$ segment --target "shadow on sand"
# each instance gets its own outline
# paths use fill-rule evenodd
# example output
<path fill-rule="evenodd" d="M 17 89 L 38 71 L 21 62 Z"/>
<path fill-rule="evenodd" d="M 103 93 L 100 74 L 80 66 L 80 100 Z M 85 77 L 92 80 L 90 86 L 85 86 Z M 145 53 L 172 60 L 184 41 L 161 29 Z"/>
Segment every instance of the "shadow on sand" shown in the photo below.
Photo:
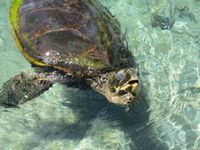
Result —
<path fill-rule="evenodd" d="M 139 101 L 129 109 L 128 113 L 124 108 L 108 103 L 105 98 L 92 91 L 88 90 L 84 91 L 80 91 L 77 95 L 77 91 L 71 90 L 63 92 L 63 97 L 67 97 L 67 101 L 64 100 L 62 103 L 63 106 L 70 107 L 74 112 L 78 113 L 79 119 L 76 123 L 68 125 L 68 124 L 61 122 L 45 122 L 44 124 L 40 124 L 40 129 L 34 129 L 35 133 L 42 131 L 45 138 L 50 140 L 55 139 L 68 139 L 78 141 L 80 142 L 86 135 L 87 131 L 91 128 L 93 122 L 98 116 L 107 123 L 108 121 L 111 128 L 116 128 L 124 131 L 127 137 L 127 139 L 131 139 L 131 142 L 129 142 L 129 147 L 134 150 L 135 149 L 140 150 L 151 149 L 158 150 L 162 149 L 163 150 L 168 149 L 167 145 L 161 141 L 156 137 L 156 133 L 152 129 L 152 125 L 149 121 L 149 108 L 147 96 L 144 94 L 149 91 L 143 88 Z M 55 126 L 60 127 L 55 131 L 51 130 L 52 127 L 52 130 Z M 70 104 L 69 100 L 70 98 Z M 48 131 L 47 127 L 48 125 Z"/>

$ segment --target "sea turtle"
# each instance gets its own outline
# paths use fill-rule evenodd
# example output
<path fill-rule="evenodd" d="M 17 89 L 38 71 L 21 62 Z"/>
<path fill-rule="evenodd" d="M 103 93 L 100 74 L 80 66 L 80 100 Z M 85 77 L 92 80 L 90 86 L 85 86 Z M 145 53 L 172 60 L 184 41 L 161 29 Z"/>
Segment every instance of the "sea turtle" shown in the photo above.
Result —
<path fill-rule="evenodd" d="M 0 92 L 0 104 L 6 106 L 14 106 L 35 98 L 48 89 L 56 82 L 62 83 L 72 87 L 82 87 L 82 89 L 88 86 L 102 95 L 106 97 L 109 102 L 125 106 L 130 104 L 135 101 L 137 90 L 139 85 L 138 78 L 138 69 L 131 53 L 128 49 L 124 36 L 121 32 L 119 23 L 115 18 L 101 3 L 96 0 L 13 0 L 10 11 L 10 20 L 13 33 L 16 43 L 24 57 L 30 62 L 35 69 L 36 74 L 32 74 L 23 72 L 8 80 L 3 86 Z"/>

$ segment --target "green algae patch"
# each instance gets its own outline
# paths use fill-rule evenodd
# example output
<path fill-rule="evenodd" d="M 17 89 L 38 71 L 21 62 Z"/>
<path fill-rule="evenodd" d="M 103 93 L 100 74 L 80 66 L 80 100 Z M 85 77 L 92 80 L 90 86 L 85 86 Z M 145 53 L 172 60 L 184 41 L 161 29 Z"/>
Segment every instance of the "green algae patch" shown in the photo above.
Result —
<path fill-rule="evenodd" d="M 21 5 L 23 1 L 24 0 L 14 0 L 11 5 L 10 12 L 10 17 L 9 15 L 10 19 L 10 22 L 14 30 L 15 30 L 19 31 L 19 24 L 18 26 L 19 18 L 19 13 L 18 12 L 19 8 Z"/>
<path fill-rule="evenodd" d="M 40 62 L 31 56 L 30 55 L 22 46 L 21 43 L 18 38 L 18 34 L 20 30 L 19 25 L 20 18 L 19 13 L 19 9 L 23 2 L 23 0 L 13 0 L 10 9 L 10 15 L 9 17 L 11 25 L 13 36 L 14 34 L 14 37 L 16 44 L 20 51 L 29 62 L 30 60 L 30 62 L 35 64 L 39 66 L 47 66 L 47 65 L 41 62 Z M 20 32 L 22 39 L 23 37 L 23 40 L 27 41 L 28 45 L 28 49 L 29 48 L 35 49 L 34 48 L 32 44 L 28 39 L 27 35 L 26 34 L 22 32 L 21 34 Z"/>

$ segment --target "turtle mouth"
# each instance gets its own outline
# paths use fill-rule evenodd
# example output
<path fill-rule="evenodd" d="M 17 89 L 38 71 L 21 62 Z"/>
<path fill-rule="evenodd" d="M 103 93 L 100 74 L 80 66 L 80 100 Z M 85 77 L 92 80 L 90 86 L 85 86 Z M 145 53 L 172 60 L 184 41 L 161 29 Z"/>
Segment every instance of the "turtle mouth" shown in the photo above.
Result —
<path fill-rule="evenodd" d="M 119 90 L 118 93 L 112 93 L 111 91 L 106 93 L 105 95 L 109 102 L 120 105 L 125 106 L 130 105 L 134 103 L 136 101 L 139 84 L 138 83 L 134 83 L 134 89 L 130 90 L 132 91 L 128 90 Z"/>

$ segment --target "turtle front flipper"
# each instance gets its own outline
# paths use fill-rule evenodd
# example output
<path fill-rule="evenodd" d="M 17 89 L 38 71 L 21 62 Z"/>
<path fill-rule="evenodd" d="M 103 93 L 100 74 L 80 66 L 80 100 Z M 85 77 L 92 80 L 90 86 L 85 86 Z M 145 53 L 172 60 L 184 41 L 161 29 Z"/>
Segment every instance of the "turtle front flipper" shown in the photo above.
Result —
<path fill-rule="evenodd" d="M 46 76 L 43 74 L 34 74 L 24 73 L 24 72 L 15 76 L 4 83 L 0 91 L 0 105 L 6 106 L 7 107 L 16 106 L 37 97 L 38 96 L 51 87 L 55 81 L 56 80 L 50 80 L 50 76 Z"/>
<path fill-rule="evenodd" d="M 11 107 L 16 106 L 19 104 L 22 104 L 33 99 L 37 97 L 41 94 L 43 93 L 50 88 L 53 84 L 57 82 L 65 85 L 69 87 L 77 88 L 82 89 L 88 89 L 89 87 L 85 81 L 71 76 L 72 75 L 63 74 L 59 72 L 55 71 L 51 72 L 42 72 L 35 74 L 31 74 L 23 72 L 17 75 L 5 82 L 0 90 L 0 105 L 7 107 Z"/>

